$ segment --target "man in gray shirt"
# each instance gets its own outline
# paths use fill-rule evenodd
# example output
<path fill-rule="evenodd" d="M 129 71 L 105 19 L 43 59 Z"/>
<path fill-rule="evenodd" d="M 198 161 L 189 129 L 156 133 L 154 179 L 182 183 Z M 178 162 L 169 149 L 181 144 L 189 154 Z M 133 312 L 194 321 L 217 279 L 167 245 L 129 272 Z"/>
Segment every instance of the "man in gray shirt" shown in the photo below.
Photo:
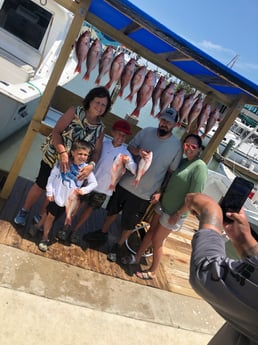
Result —
<path fill-rule="evenodd" d="M 190 268 L 190 282 L 194 290 L 216 310 L 226 321 L 224 325 L 212 339 L 208 345 L 251 345 L 258 344 L 258 301 L 257 297 L 258 289 L 258 243 L 251 233 L 250 227 L 243 209 L 238 213 L 227 213 L 226 215 L 233 220 L 233 223 L 223 225 L 223 220 L 222 211 L 219 205 L 212 199 L 206 195 L 198 193 L 187 194 L 185 201 L 186 205 L 192 213 L 199 215 L 199 230 L 194 236 L 192 242 L 192 252 Z M 232 259 L 228 258 L 225 250 L 225 239 L 222 235 L 224 229 L 227 235 L 230 239 L 240 255 L 241 259 Z"/>

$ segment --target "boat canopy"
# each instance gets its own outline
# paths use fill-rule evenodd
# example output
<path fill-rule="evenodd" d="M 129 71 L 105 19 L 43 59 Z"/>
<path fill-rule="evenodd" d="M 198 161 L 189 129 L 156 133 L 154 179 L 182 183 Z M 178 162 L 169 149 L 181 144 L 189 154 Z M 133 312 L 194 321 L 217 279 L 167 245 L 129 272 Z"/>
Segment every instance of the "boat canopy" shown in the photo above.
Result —
<path fill-rule="evenodd" d="M 258 85 L 242 76 L 193 45 L 138 8 L 127 0 L 93 0 L 90 4 L 86 19 L 94 25 L 98 24 L 98 28 L 103 29 L 115 39 L 128 46 L 128 42 L 135 51 L 145 58 L 163 68 L 180 79 L 185 81 L 205 94 L 211 93 L 221 99 L 225 104 L 228 103 L 237 96 L 244 95 L 250 100 L 245 103 L 255 104 L 258 103 Z M 225 98 L 228 98 L 229 102 L 225 102 Z"/>

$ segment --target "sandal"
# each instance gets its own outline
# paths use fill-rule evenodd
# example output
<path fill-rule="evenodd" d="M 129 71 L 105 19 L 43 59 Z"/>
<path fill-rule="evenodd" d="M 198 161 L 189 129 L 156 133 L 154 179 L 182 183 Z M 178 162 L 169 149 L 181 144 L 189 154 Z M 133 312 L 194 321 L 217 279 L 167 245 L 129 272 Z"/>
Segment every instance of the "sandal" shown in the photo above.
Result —
<path fill-rule="evenodd" d="M 126 257 L 121 258 L 121 263 L 127 265 L 138 264 L 138 262 L 136 260 L 135 255 L 131 254 L 128 256 L 124 256 Z"/>
<path fill-rule="evenodd" d="M 136 272 L 136 276 L 141 279 L 144 280 L 151 280 L 155 278 L 150 271 L 145 271 L 147 272 Z"/>

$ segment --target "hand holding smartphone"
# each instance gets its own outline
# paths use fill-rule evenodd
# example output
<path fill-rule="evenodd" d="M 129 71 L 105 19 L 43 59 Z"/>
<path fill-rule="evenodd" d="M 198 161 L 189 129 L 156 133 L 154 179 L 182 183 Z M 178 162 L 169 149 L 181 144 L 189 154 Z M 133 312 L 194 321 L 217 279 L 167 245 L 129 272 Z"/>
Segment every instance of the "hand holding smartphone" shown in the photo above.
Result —
<path fill-rule="evenodd" d="M 223 198 L 219 203 L 222 209 L 223 213 L 223 219 L 224 223 L 232 223 L 233 221 L 226 216 L 226 212 L 231 212 L 238 213 L 241 209 L 248 197 L 250 193 L 254 187 L 253 183 L 241 177 L 236 177 L 230 186 L 228 190 Z"/>

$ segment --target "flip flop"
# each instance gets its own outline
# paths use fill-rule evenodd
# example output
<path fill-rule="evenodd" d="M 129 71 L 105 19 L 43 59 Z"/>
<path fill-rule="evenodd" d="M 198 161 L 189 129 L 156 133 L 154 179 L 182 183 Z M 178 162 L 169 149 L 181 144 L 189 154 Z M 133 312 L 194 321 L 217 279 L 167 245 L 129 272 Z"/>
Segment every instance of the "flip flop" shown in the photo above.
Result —
<path fill-rule="evenodd" d="M 147 271 L 145 272 L 136 272 L 136 276 L 141 279 L 146 280 L 151 280 L 155 278 L 153 277 L 151 272 Z"/>

